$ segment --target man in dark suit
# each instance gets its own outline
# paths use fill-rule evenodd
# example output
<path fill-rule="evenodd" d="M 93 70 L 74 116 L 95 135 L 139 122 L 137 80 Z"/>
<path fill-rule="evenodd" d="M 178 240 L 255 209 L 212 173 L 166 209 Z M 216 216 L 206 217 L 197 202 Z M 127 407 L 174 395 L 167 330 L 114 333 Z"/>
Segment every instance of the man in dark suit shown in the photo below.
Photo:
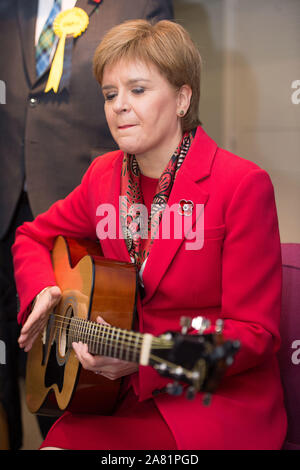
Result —
<path fill-rule="evenodd" d="M 92 73 L 92 57 L 104 33 L 114 25 L 133 18 L 143 18 L 156 20 L 173 18 L 172 0 L 83 0 L 73 1 L 62 0 L 61 5 L 62 10 L 75 6 L 84 10 L 89 15 L 89 24 L 85 32 L 73 40 L 71 75 L 66 87 L 58 93 L 44 92 L 49 74 L 50 65 L 41 76 L 37 78 L 35 50 L 37 25 L 42 22 L 46 3 L 52 8 L 54 0 L 43 1 L 0 0 L 0 79 L 5 83 L 6 91 L 5 104 L 0 104 L 0 160 L 1 164 L 0 183 L 0 337 L 6 344 L 6 366 L 0 366 L 0 374 L 4 405 L 9 421 L 11 449 L 19 449 L 22 439 L 18 385 L 19 352 L 17 342 L 19 331 L 16 321 L 17 303 L 10 250 L 13 242 L 16 228 L 24 222 L 47 210 L 57 199 L 64 198 L 78 184 L 93 158 L 116 148 L 105 120 L 101 90 Z"/>

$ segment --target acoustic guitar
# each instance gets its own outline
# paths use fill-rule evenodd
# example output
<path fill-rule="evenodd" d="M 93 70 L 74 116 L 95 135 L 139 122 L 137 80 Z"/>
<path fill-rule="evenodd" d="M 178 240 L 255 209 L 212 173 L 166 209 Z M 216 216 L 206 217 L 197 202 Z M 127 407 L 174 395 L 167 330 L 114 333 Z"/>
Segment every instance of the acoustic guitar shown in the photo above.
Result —
<path fill-rule="evenodd" d="M 49 317 L 43 333 L 38 337 L 28 355 L 26 377 L 26 399 L 28 407 L 31 412 L 43 415 L 58 416 L 67 410 L 79 413 L 111 414 L 117 401 L 122 379 L 111 380 L 82 368 L 72 348 L 72 342 L 82 342 L 87 344 L 90 353 L 113 357 L 147 366 L 151 366 L 161 375 L 174 380 L 166 386 L 166 392 L 179 395 L 185 388 L 188 398 L 194 398 L 199 390 L 210 394 L 214 392 L 226 370 L 233 362 L 234 356 L 240 346 L 238 341 L 224 341 L 220 326 L 212 333 L 203 332 L 208 325 L 206 318 L 198 317 L 202 325 L 197 334 L 187 334 L 191 320 L 185 317 L 181 319 L 182 332 L 167 332 L 157 337 L 150 334 L 133 331 L 136 307 L 137 283 L 137 272 L 134 264 L 115 261 L 104 258 L 99 243 L 86 240 L 67 239 L 60 236 L 56 240 L 52 253 L 52 261 L 57 283 L 62 292 L 62 298 Z M 95 323 L 98 315 L 102 316 L 110 325 Z"/>

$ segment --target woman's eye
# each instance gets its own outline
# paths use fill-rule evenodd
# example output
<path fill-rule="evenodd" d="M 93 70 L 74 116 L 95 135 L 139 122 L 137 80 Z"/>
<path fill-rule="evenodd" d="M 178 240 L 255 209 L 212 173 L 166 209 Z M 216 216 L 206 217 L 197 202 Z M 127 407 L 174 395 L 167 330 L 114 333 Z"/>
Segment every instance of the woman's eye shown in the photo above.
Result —
<path fill-rule="evenodd" d="M 141 94 L 145 91 L 143 87 L 137 87 L 133 89 L 132 88 L 132 92 L 135 94 Z"/>
<path fill-rule="evenodd" d="M 109 93 L 104 96 L 105 101 L 111 101 L 116 95 L 116 93 Z"/>

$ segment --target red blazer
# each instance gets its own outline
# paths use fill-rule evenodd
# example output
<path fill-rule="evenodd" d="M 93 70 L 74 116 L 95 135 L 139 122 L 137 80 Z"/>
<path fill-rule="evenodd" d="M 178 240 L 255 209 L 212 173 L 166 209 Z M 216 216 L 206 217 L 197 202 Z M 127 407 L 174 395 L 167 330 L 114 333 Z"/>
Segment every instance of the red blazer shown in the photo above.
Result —
<path fill-rule="evenodd" d="M 224 319 L 224 336 L 241 341 L 241 349 L 209 406 L 205 407 L 198 396 L 194 401 L 187 401 L 184 396 L 174 397 L 162 393 L 154 397 L 157 406 L 173 433 L 179 449 L 279 449 L 284 441 L 286 430 L 286 416 L 283 403 L 283 396 L 276 356 L 280 341 L 278 329 L 281 297 L 281 261 L 280 242 L 273 187 L 268 174 L 255 164 L 222 149 L 199 127 L 189 152 L 177 176 L 168 203 L 170 207 L 183 199 L 192 200 L 194 204 L 204 204 L 204 244 L 199 250 L 186 249 L 186 244 L 192 241 L 185 238 L 168 240 L 160 238 L 155 240 L 143 274 L 146 296 L 138 301 L 140 330 L 157 335 L 169 329 L 180 329 L 179 322 L 181 316 L 208 316 L 213 322 L 218 318 Z M 20 299 L 19 321 L 24 322 L 29 303 L 44 287 L 55 284 L 49 252 L 57 235 L 96 239 L 97 224 L 101 221 L 97 208 L 100 204 L 109 203 L 115 206 L 118 212 L 122 151 L 114 151 L 98 158 L 92 163 L 79 186 L 65 199 L 57 202 L 45 213 L 18 229 L 13 249 L 16 281 Z M 134 384 L 141 400 L 152 397 L 153 391 L 162 388 L 167 382 L 151 368 L 141 366 L 138 374 L 134 374 Z M 101 243 L 105 257 L 126 261 L 130 261 L 123 238 L 112 239 L 106 238 Z"/>

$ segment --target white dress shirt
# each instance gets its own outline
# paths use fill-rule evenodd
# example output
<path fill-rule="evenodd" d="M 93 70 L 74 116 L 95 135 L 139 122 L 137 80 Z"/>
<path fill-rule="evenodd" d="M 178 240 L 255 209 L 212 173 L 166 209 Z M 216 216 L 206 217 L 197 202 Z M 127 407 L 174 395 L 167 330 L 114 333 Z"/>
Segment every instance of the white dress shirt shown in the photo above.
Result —
<path fill-rule="evenodd" d="M 54 3 L 54 0 L 39 0 L 38 5 L 37 17 L 36 22 L 35 41 L 35 45 L 37 45 L 39 37 L 45 24 L 47 20 Z M 73 8 L 75 5 L 77 0 L 62 0 L 61 5 L 61 11 L 65 11 L 64 10 Z"/>

